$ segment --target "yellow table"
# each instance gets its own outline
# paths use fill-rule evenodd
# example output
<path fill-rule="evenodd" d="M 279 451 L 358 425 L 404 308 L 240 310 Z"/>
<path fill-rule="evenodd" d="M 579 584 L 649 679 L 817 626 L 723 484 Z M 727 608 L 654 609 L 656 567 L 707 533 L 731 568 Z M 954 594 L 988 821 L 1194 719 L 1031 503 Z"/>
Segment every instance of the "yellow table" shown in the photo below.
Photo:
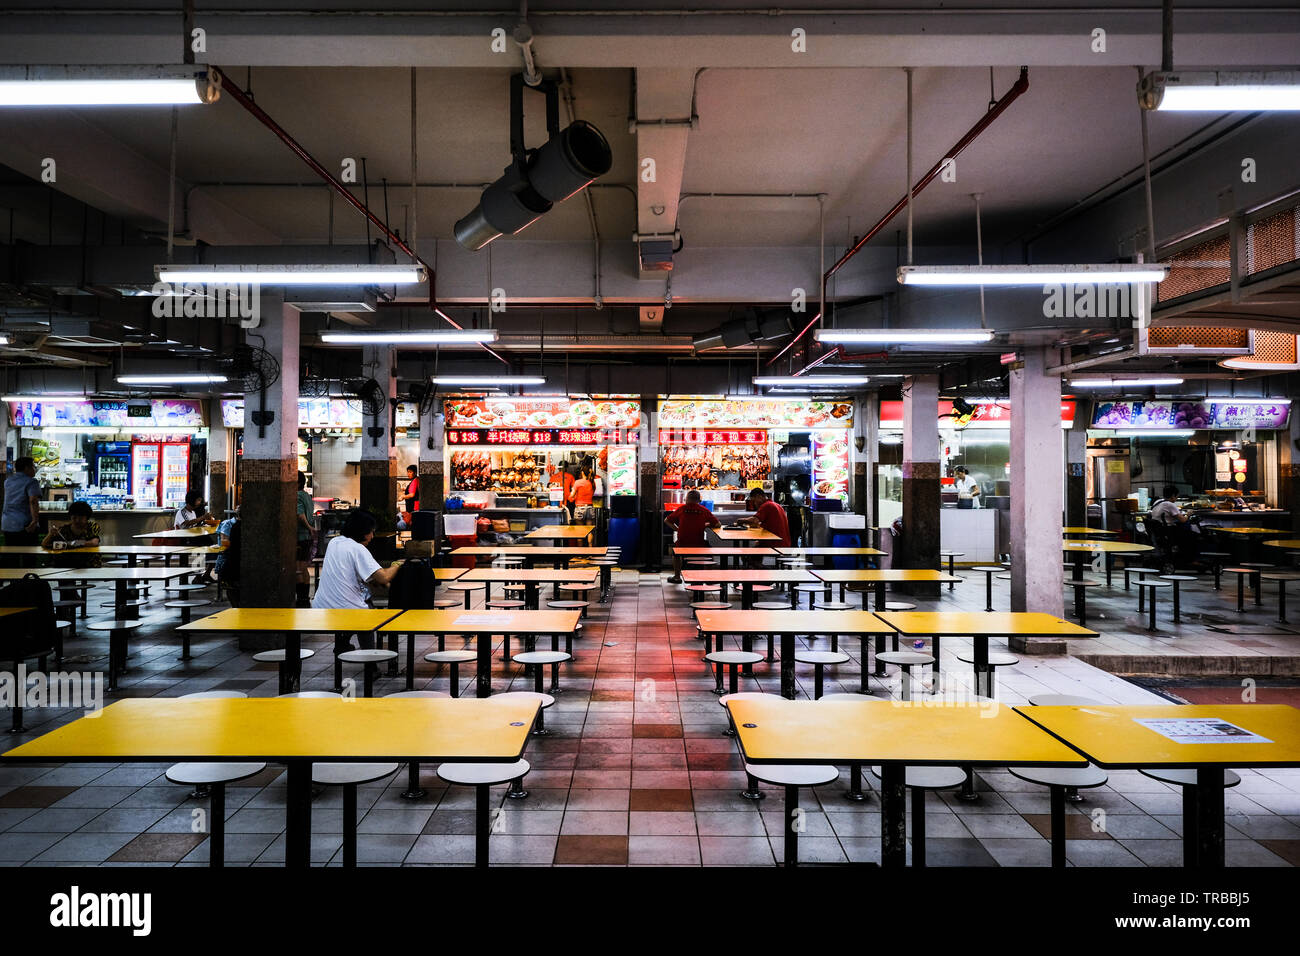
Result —
<path fill-rule="evenodd" d="M 524 585 L 526 608 L 537 609 L 540 603 L 540 585 L 549 583 L 555 586 L 553 593 L 558 592 L 558 585 L 570 583 L 595 584 L 599 577 L 598 569 L 594 567 L 572 569 L 557 568 L 541 569 L 474 568 L 460 577 L 458 582 L 483 582 L 487 587 L 486 598 L 490 599 L 490 590 L 493 583 Z"/>
<path fill-rule="evenodd" d="M 1195 840 L 1185 840 L 1185 866 L 1224 867 L 1224 769 L 1231 767 L 1300 767 L 1300 710 L 1286 705 L 1240 704 L 1232 705 L 1183 705 L 1052 707 L 1019 706 L 1016 711 L 1099 766 L 1108 769 L 1195 768 L 1197 785 L 1184 787 L 1184 798 L 1193 800 L 1188 817 L 1195 820 Z M 1225 736 L 1200 736 L 1198 727 L 1145 723 L 1141 721 L 1206 721 L 1230 725 L 1235 729 Z"/>
<path fill-rule="evenodd" d="M 838 584 L 840 601 L 844 599 L 846 586 L 850 584 L 865 584 L 873 586 L 875 591 L 875 611 L 885 610 L 886 586 L 890 583 L 955 583 L 961 581 L 961 577 L 930 569 L 859 569 L 855 570 L 817 570 L 813 572 L 817 578 L 829 584 Z M 862 597 L 863 609 L 867 610 L 867 599 L 865 589 Z"/>
<path fill-rule="evenodd" d="M 12 545 L 0 546 L 0 556 L 8 555 L 57 557 L 63 555 L 119 555 L 126 556 L 130 567 L 136 567 L 139 556 L 160 556 L 165 558 L 166 564 L 170 566 L 172 557 L 189 552 L 193 550 L 183 545 L 114 545 L 102 544 L 94 547 L 67 548 L 57 550 L 45 548 L 39 545 L 16 546 Z"/>
<path fill-rule="evenodd" d="M 7 617 L 13 615 L 25 613 L 35 610 L 33 607 L 18 607 L 0 607 L 0 617 Z"/>
<path fill-rule="evenodd" d="M 439 650 L 443 650 L 443 638 L 449 634 L 476 636 L 476 696 L 485 698 L 491 695 L 491 637 L 501 633 L 505 640 L 503 651 L 506 661 L 510 660 L 509 641 L 512 634 L 524 637 L 527 650 L 533 650 L 533 639 L 539 635 L 551 635 L 553 649 L 558 649 L 558 637 L 563 634 L 570 642 L 578 627 L 581 614 L 580 610 L 528 610 L 524 611 L 498 610 L 467 611 L 463 610 L 421 610 L 408 610 L 382 626 L 378 631 L 394 636 L 407 633 L 407 690 L 413 689 L 412 679 L 414 671 L 414 635 L 419 634 L 433 634 L 439 637 Z"/>
<path fill-rule="evenodd" d="M 586 540 L 595 531 L 595 525 L 543 525 L 525 534 L 524 540 Z"/>
<path fill-rule="evenodd" d="M 433 573 L 436 581 L 453 581 L 459 579 L 468 570 L 464 568 L 433 568 Z"/>
<path fill-rule="evenodd" d="M 769 543 L 781 540 L 779 536 L 762 528 L 731 529 L 723 528 L 708 529 L 708 533 L 715 535 L 720 540 L 726 542 L 732 542 L 739 545 Z"/>
<path fill-rule="evenodd" d="M 0 581 L 18 580 L 29 574 L 33 574 L 44 579 L 69 569 L 51 567 L 41 568 L 0 568 Z"/>
<path fill-rule="evenodd" d="M 784 584 L 817 583 L 810 571 L 798 569 L 750 568 L 718 568 L 684 569 L 681 576 L 685 584 L 716 584 L 720 586 L 721 599 L 725 601 L 728 585 L 740 585 L 742 593 L 742 608 L 747 609 L 752 605 L 754 584 Z"/>
<path fill-rule="evenodd" d="M 793 609 L 787 611 L 753 610 L 699 611 L 696 616 L 700 629 L 706 640 L 706 653 L 713 635 L 717 635 L 719 649 L 722 644 L 722 636 L 728 634 L 741 635 L 744 649 L 750 650 L 754 636 L 779 635 L 781 639 L 780 670 L 781 694 L 788 699 L 795 699 L 795 636 L 801 634 L 829 634 L 857 636 L 862 644 L 860 687 L 862 693 L 867 693 L 867 639 L 875 637 L 877 654 L 883 650 L 884 636 L 895 632 L 876 615 L 865 611 L 806 611 Z"/>
<path fill-rule="evenodd" d="M 1270 534 L 1279 534 L 1279 529 L 1273 528 L 1251 527 L 1237 527 L 1213 526 L 1209 530 L 1222 533 L 1247 535 Z"/>
<path fill-rule="evenodd" d="M 1063 550 L 1074 554 L 1072 575 L 1074 580 L 1083 580 L 1084 553 L 1102 553 L 1105 557 L 1105 570 L 1107 587 L 1111 586 L 1112 571 L 1111 556 L 1115 554 L 1150 552 L 1154 550 L 1153 546 L 1136 543 L 1086 539 L 1080 540 L 1063 539 Z"/>
<path fill-rule="evenodd" d="M 301 668 L 299 657 L 302 633 L 332 633 L 337 641 L 353 633 L 362 634 L 362 645 L 366 643 L 365 635 L 373 635 L 385 623 L 398 615 L 398 610 L 355 609 L 267 608 L 230 608 L 175 628 L 185 641 L 184 655 L 188 656 L 188 643 L 191 632 L 262 633 L 283 633 L 286 660 L 279 670 L 279 694 L 297 691 Z M 341 691 L 341 665 L 335 661 L 335 689 Z"/>
<path fill-rule="evenodd" d="M 133 538 L 137 539 L 154 538 L 168 540 L 186 540 L 217 535 L 217 525 L 209 526 L 200 526 L 183 529 L 170 529 L 134 535 Z"/>
<path fill-rule="evenodd" d="M 762 560 L 769 557 L 774 558 L 778 556 L 779 550 L 767 547 L 756 546 L 740 549 L 734 546 L 720 547 L 707 547 L 673 546 L 673 553 L 680 557 L 718 557 L 719 566 L 725 568 L 731 560 L 735 558 L 735 563 L 738 568 L 743 560 L 754 559 Z"/>
<path fill-rule="evenodd" d="M 832 559 L 837 556 L 856 557 L 875 557 L 884 556 L 886 552 L 870 547 L 779 547 L 775 549 L 781 556 L 798 557 L 819 557 L 823 559 L 822 565 L 824 569 L 832 569 Z"/>
<path fill-rule="evenodd" d="M 1274 539 L 1261 542 L 1265 546 L 1275 547 L 1292 550 L 1300 550 L 1300 539 Z"/>
<path fill-rule="evenodd" d="M 530 699 L 285 699 L 265 698 L 189 700 L 151 698 L 116 701 L 94 717 L 83 717 L 4 754 L 2 760 L 15 762 L 180 761 L 278 761 L 288 765 L 286 865 L 305 868 L 309 862 L 311 802 L 311 767 L 314 762 L 512 762 L 520 759 L 540 706 Z M 476 820 L 476 864 L 487 865 L 488 800 L 479 799 Z"/>
<path fill-rule="evenodd" d="M 872 701 L 827 702 L 754 699 L 732 701 L 727 705 L 745 760 L 754 764 L 881 764 L 882 865 L 900 867 L 906 861 L 906 823 L 904 771 L 906 766 L 1084 766 L 1086 762 L 1073 751 L 994 702 L 937 706 L 929 702 Z M 924 829 L 913 825 L 913 860 L 918 859 L 918 836 L 923 857 Z M 914 790 L 914 813 L 924 807 L 924 790 Z M 786 861 L 797 859 L 791 847 L 793 834 L 787 829 Z"/>
<path fill-rule="evenodd" d="M 550 561 L 557 560 L 561 562 L 561 566 L 567 568 L 570 560 L 574 558 L 603 558 L 606 554 L 606 548 L 592 546 L 473 546 L 458 548 L 451 552 L 453 557 L 463 556 L 482 557 L 524 557 L 524 567 L 532 568 L 537 560 Z"/>
<path fill-rule="evenodd" d="M 1097 632 L 1048 614 L 1036 612 L 878 612 L 878 616 L 901 635 L 913 639 L 928 637 L 933 639 L 934 675 L 938 676 L 942 637 L 972 637 L 974 649 L 975 694 L 986 697 L 993 697 L 993 671 L 988 665 L 988 640 L 994 636 L 1041 637 L 1050 636 L 1064 639 L 1093 638 L 1098 636 Z"/>
<path fill-rule="evenodd" d="M 78 569 L 57 569 L 55 573 L 44 576 L 56 588 L 63 582 L 113 582 L 115 587 L 114 613 L 117 619 L 135 620 L 139 618 L 138 608 L 126 605 L 129 598 L 129 586 L 134 583 L 147 582 L 165 582 L 193 574 L 194 570 L 188 567 L 102 567 Z"/>

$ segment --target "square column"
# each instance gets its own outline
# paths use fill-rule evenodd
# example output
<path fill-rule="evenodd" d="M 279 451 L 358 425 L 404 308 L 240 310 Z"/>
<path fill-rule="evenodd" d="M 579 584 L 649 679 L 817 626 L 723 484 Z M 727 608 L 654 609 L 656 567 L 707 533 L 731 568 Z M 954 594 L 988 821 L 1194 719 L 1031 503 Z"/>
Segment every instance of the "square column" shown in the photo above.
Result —
<path fill-rule="evenodd" d="M 939 567 L 940 531 L 940 476 L 938 423 L 937 419 L 939 382 L 938 376 L 914 376 L 905 380 L 903 388 L 902 546 L 901 555 L 896 554 L 895 567 L 914 569 L 934 569 Z M 938 593 L 937 585 L 912 585 L 913 593 L 932 596 Z"/>
<path fill-rule="evenodd" d="M 1074 427 L 1064 432 L 1066 448 L 1066 515 L 1065 522 L 1067 526 L 1082 527 L 1087 525 L 1086 470 L 1087 423 L 1081 418 L 1076 418 Z"/>
<path fill-rule="evenodd" d="M 853 483 L 853 498 L 857 512 L 866 516 L 868 525 L 878 525 L 874 495 L 873 471 L 878 456 L 879 396 L 875 392 L 865 396 L 857 405 L 853 433 L 854 446 L 861 442 L 861 450 L 855 449 L 855 459 Z M 864 544 L 872 541 L 869 533 L 863 536 Z"/>
<path fill-rule="evenodd" d="M 265 411 L 273 414 L 271 420 L 260 425 L 256 422 L 262 399 L 258 392 L 246 393 L 243 454 L 239 472 L 241 484 L 241 604 L 250 607 L 292 607 L 294 603 L 296 528 L 295 523 L 298 462 L 299 310 L 283 302 L 282 294 L 261 294 L 261 323 L 248 339 L 250 345 L 263 347 L 280 362 L 280 377 L 265 390 Z M 255 648 L 259 635 L 240 635 L 240 649 L 264 649 L 271 645 L 268 636 L 260 636 L 261 647 Z"/>
<path fill-rule="evenodd" d="M 398 502 L 397 487 L 398 470 L 392 431 L 392 403 L 396 398 L 395 349 L 383 346 L 368 346 L 362 349 L 362 377 L 376 379 L 384 393 L 385 403 L 378 416 L 363 415 L 361 434 L 360 481 L 360 507 L 373 513 L 378 521 L 377 534 L 390 533 L 395 529 Z"/>
<path fill-rule="evenodd" d="M 1011 428 L 1011 610 L 1041 612 L 1061 616 L 1064 609 L 1062 531 L 1062 515 L 1064 504 L 1064 454 L 1060 414 L 1061 386 L 1059 375 L 1046 373 L 1048 355 L 1044 349 L 1030 349 L 1010 372 Z"/>
<path fill-rule="evenodd" d="M 425 511 L 441 511 L 446 495 L 444 481 L 444 419 L 441 399 L 434 402 L 421 414 L 419 424 L 420 438 L 418 454 L 418 467 L 420 495 L 420 510 Z"/>

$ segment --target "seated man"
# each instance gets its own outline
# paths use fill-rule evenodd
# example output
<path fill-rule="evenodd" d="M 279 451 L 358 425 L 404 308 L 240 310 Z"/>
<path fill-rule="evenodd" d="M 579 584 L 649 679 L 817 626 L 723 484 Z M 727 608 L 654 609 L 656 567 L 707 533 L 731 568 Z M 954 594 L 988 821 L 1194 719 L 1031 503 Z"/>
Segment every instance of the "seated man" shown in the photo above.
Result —
<path fill-rule="evenodd" d="M 696 490 L 691 490 L 687 494 L 685 503 L 665 517 L 664 523 L 668 528 L 676 533 L 675 547 L 706 547 L 705 529 L 712 527 L 720 527 L 720 522 L 709 510 L 702 506 L 700 493 Z M 673 562 L 674 574 L 667 580 L 671 583 L 681 583 L 682 558 L 674 552 Z"/>
<path fill-rule="evenodd" d="M 311 602 L 313 608 L 336 609 L 366 609 L 370 607 L 370 587 L 388 586 L 397 571 L 398 565 L 383 569 L 366 546 L 373 540 L 377 520 L 367 511 L 353 510 L 344 522 L 341 534 L 333 539 L 326 549 L 315 594 Z M 336 653 L 350 649 L 351 635 L 336 635 Z M 360 638 L 362 648 L 373 648 L 373 634 L 361 633 Z"/>
<path fill-rule="evenodd" d="M 771 500 L 763 490 L 756 488 L 751 490 L 747 499 L 747 507 L 756 513 L 750 518 L 743 522 L 751 527 L 760 527 L 779 537 L 779 541 L 762 542 L 775 547 L 789 547 L 791 543 L 787 517 L 783 508 Z"/>
<path fill-rule="evenodd" d="M 1180 559 L 1184 561 L 1195 561 L 1199 555 L 1199 535 L 1194 532 L 1189 522 L 1189 517 L 1176 502 L 1178 491 L 1176 485 L 1168 484 L 1163 487 L 1161 496 L 1153 505 L 1149 514 L 1149 519 L 1153 525 L 1158 527 L 1170 550 L 1176 550 Z"/>
<path fill-rule="evenodd" d="M 100 525 L 93 519 L 93 511 L 90 505 L 83 501 L 73 501 L 68 508 L 69 523 L 52 527 L 41 543 L 43 548 L 53 549 L 58 542 L 61 548 L 75 549 L 99 546 L 101 539 Z M 61 566 L 76 568 L 100 567 L 101 563 L 98 554 L 62 554 L 55 563 Z"/>

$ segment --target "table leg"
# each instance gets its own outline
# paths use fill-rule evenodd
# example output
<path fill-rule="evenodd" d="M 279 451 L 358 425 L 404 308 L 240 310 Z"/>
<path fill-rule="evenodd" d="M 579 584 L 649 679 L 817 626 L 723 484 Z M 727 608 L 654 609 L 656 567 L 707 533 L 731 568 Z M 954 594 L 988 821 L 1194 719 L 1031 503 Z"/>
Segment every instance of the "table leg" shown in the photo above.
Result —
<path fill-rule="evenodd" d="M 481 784 L 476 786 L 475 841 L 475 868 L 486 868 L 489 864 L 489 841 L 491 825 L 490 816 L 490 785 Z"/>
<path fill-rule="evenodd" d="M 1064 868 L 1066 863 L 1065 810 L 1065 787 L 1053 785 L 1050 789 L 1050 810 L 1051 820 L 1050 824 L 1051 864 L 1052 868 Z"/>
<path fill-rule="evenodd" d="M 752 608 L 753 596 L 752 583 L 747 581 L 742 584 L 742 609 L 748 610 Z"/>
<path fill-rule="evenodd" d="M 881 772 L 882 852 L 882 867 L 903 867 L 906 862 L 906 819 L 904 766 L 896 763 L 884 763 Z"/>
<path fill-rule="evenodd" d="M 1286 583 L 1283 579 L 1278 581 L 1279 593 L 1279 616 L 1278 618 L 1280 622 L 1286 622 Z"/>
<path fill-rule="evenodd" d="M 884 611 L 886 608 L 886 584 L 883 580 L 876 582 L 875 593 L 875 611 Z"/>
<path fill-rule="evenodd" d="M 1173 585 L 1173 623 L 1181 623 L 1180 618 L 1180 590 L 1179 586 L 1180 582 L 1174 580 Z"/>
<path fill-rule="evenodd" d="M 1113 554 L 1107 551 L 1104 555 L 1104 563 L 1106 579 L 1106 585 L 1109 590 L 1112 586 Z"/>
<path fill-rule="evenodd" d="M 782 697 L 792 700 L 796 698 L 795 682 L 795 635 L 789 632 L 781 634 L 780 688 Z"/>
<path fill-rule="evenodd" d="M 1156 607 L 1157 601 L 1156 594 L 1156 590 L 1153 588 L 1149 598 L 1149 619 L 1148 630 L 1152 631 L 1156 631 Z"/>
<path fill-rule="evenodd" d="M 976 695 L 989 698 L 993 698 L 991 674 L 988 664 L 988 636 L 975 635 L 973 639 L 974 647 L 974 661 L 975 691 Z"/>
<path fill-rule="evenodd" d="M 876 660 L 874 673 L 876 677 L 883 678 L 887 675 L 884 663 L 880 660 L 879 655 L 885 652 L 885 636 L 882 632 L 875 635 L 875 646 Z"/>
<path fill-rule="evenodd" d="M 1196 868 L 1198 864 L 1198 837 L 1197 824 L 1198 820 L 1197 805 L 1197 787 L 1193 785 L 1183 786 L 1183 840 L 1184 868 Z"/>
<path fill-rule="evenodd" d="M 301 670 L 301 636 L 296 630 L 285 633 L 285 682 L 287 689 L 281 693 L 288 693 L 297 692 L 300 686 Z"/>
<path fill-rule="evenodd" d="M 869 694 L 868 673 L 869 662 L 868 655 L 870 635 L 863 633 L 858 634 L 860 645 L 860 676 L 859 693 L 864 694 Z"/>
<path fill-rule="evenodd" d="M 408 692 L 414 689 L 415 647 L 415 633 L 407 633 L 407 649 L 406 672 L 406 681 L 405 688 Z"/>
<path fill-rule="evenodd" d="M 311 797 L 311 761 L 302 759 L 292 759 L 287 762 L 288 785 L 286 814 L 287 818 L 285 861 L 286 867 L 307 867 L 310 863 Z"/>
<path fill-rule="evenodd" d="M 1073 579 L 1076 581 L 1083 580 L 1084 575 L 1083 570 L 1083 551 L 1076 551 L 1073 563 Z"/>
<path fill-rule="evenodd" d="M 1197 832 L 1197 866 L 1201 868 L 1221 869 L 1225 866 L 1224 815 L 1224 770 L 1220 767 L 1203 767 L 1197 767 L 1196 798 Z"/>
<path fill-rule="evenodd" d="M 785 867 L 794 867 L 798 865 L 798 832 L 796 828 L 796 817 L 799 807 L 799 788 L 795 786 L 785 786 L 785 803 L 784 807 L 785 823 L 783 863 Z"/>
<path fill-rule="evenodd" d="M 985 572 L 986 576 L 986 612 L 993 612 L 992 597 L 992 582 L 993 576 L 992 572 Z"/>
<path fill-rule="evenodd" d="M 225 801 L 225 783 L 219 782 L 211 785 L 210 793 L 209 834 L 209 845 L 210 867 L 224 867 Z"/>
<path fill-rule="evenodd" d="M 493 635 L 481 633 L 476 636 L 477 663 L 476 668 L 476 697 L 481 698 L 489 697 L 491 693 L 491 648 Z"/>
<path fill-rule="evenodd" d="M 925 790 L 918 787 L 912 789 L 912 867 L 926 867 L 925 821 Z"/>

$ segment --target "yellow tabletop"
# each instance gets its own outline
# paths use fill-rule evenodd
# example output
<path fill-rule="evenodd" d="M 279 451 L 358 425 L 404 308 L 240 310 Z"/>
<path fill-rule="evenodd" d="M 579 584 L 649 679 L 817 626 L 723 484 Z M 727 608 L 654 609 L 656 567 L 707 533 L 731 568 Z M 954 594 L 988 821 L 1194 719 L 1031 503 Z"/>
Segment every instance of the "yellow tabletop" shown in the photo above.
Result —
<path fill-rule="evenodd" d="M 798 557 L 807 556 L 881 556 L 888 553 L 878 549 L 866 547 L 805 547 L 801 548 L 789 547 L 777 547 L 775 551 L 784 556 Z"/>
<path fill-rule="evenodd" d="M 1224 705 L 1074 706 L 1018 706 L 1015 710 L 1102 767 L 1113 768 L 1224 766 L 1233 767 L 1300 766 L 1300 710 L 1286 705 L 1232 704 Z M 1138 721 L 1181 721 L 1208 720 L 1225 722 L 1270 742 L 1234 742 L 1233 735 L 1211 738 L 1220 742 L 1179 742 L 1164 733 L 1195 732 L 1198 728 L 1160 725 L 1161 730 Z"/>
<path fill-rule="evenodd" d="M 598 580 L 599 572 L 597 568 L 587 567 L 567 569 L 557 568 L 528 569 L 494 568 L 489 567 L 471 569 L 459 578 L 459 582 L 495 582 L 542 583 L 594 583 Z"/>
<path fill-rule="evenodd" d="M 470 546 L 457 548 L 451 552 L 453 556 L 492 556 L 538 558 L 563 557 L 603 557 L 606 553 L 606 548 L 595 546 L 534 546 Z"/>
<path fill-rule="evenodd" d="M 876 614 L 901 634 L 923 636 L 989 636 L 1054 636 L 1064 638 L 1092 638 L 1098 636 L 1097 632 L 1048 614 L 1037 612 L 959 612 L 881 611 Z"/>
<path fill-rule="evenodd" d="M 1300 549 L 1300 539 L 1274 539 L 1261 542 L 1263 545 L 1288 549 Z"/>
<path fill-rule="evenodd" d="M 1122 553 L 1126 552 L 1131 553 L 1144 552 L 1153 550 L 1152 546 L 1138 543 L 1080 539 L 1070 540 L 1062 540 L 1063 550 L 1070 551 L 1103 552 Z"/>
<path fill-rule="evenodd" d="M 737 529 L 729 529 L 722 528 L 709 530 L 722 541 L 744 542 L 749 541 L 780 541 L 780 536 L 761 528 Z"/>
<path fill-rule="evenodd" d="M 101 568 L 65 569 L 56 569 L 54 573 L 47 576 L 51 580 L 131 581 L 164 581 L 194 573 L 193 569 L 186 567 L 99 567 Z"/>
<path fill-rule="evenodd" d="M 41 567 L 39 568 L 0 568 L 0 581 L 17 580 L 29 574 L 33 574 L 44 579 L 70 569 L 51 567 Z"/>
<path fill-rule="evenodd" d="M 728 584 L 763 583 L 817 583 L 810 571 L 801 569 L 751 568 L 693 568 L 681 572 L 683 581 L 690 584 L 724 583 Z"/>
<path fill-rule="evenodd" d="M 525 534 L 525 539 L 556 539 L 569 538 L 584 539 L 590 536 L 595 529 L 595 525 L 543 525 Z"/>
<path fill-rule="evenodd" d="M 133 535 L 135 539 L 151 538 L 172 539 L 186 539 L 217 535 L 217 526 L 203 526 L 185 529 L 169 529 Z"/>
<path fill-rule="evenodd" d="M 1090 534 L 1106 536 L 1110 536 L 1117 535 L 1119 532 L 1087 527 L 1063 527 L 1062 532 L 1066 534 Z"/>
<path fill-rule="evenodd" d="M 437 699 L 403 698 L 339 699 L 263 698 L 190 700 L 148 698 L 117 701 L 95 716 L 81 718 L 3 754 L 5 760 L 95 760 L 293 759 L 307 757 L 322 760 L 446 760 L 513 761 L 520 757 L 539 708 L 538 701 L 526 699 Z"/>
<path fill-rule="evenodd" d="M 1039 765 L 1082 766 L 1086 763 L 1077 753 L 1016 715 L 1012 709 L 995 703 L 952 703 L 880 701 L 844 702 L 773 700 L 736 700 L 727 704 L 746 759 L 753 762 L 803 763 L 904 762 L 910 765 Z"/>
<path fill-rule="evenodd" d="M 272 608 L 230 608 L 181 625 L 178 629 L 205 631 L 294 632 L 324 632 L 335 633 L 373 631 L 399 614 L 399 610 L 351 609 Z"/>
<path fill-rule="evenodd" d="M 498 611 L 430 610 L 418 609 L 405 612 L 379 628 L 380 632 L 413 633 L 492 634 L 519 633 L 555 634 L 572 633 L 577 628 L 581 615 L 580 610 L 512 610 Z"/>
<path fill-rule="evenodd" d="M 79 554 L 105 554 L 162 556 L 187 552 L 194 549 L 181 545 L 118 545 L 102 544 L 94 547 L 67 548 L 58 550 L 48 549 L 39 545 L 17 546 L 10 545 L 0 546 L 0 555 L 42 555 L 53 556 L 70 553 Z"/>
<path fill-rule="evenodd" d="M 873 613 L 863 611 L 749 610 L 722 610 L 698 611 L 697 617 L 701 630 L 707 633 L 734 634 L 796 634 L 815 633 L 860 634 L 893 633 L 893 629 Z"/>
<path fill-rule="evenodd" d="M 1279 534 L 1279 529 L 1275 528 L 1245 527 L 1207 526 L 1208 530 L 1219 532 L 1234 534 L 1252 535 L 1257 534 Z"/>
<path fill-rule="evenodd" d="M 857 583 L 902 582 L 961 582 L 963 578 L 931 569 L 861 569 L 839 570 L 812 569 L 812 573 L 823 582 L 840 584 Z"/>
<path fill-rule="evenodd" d="M 451 581 L 456 580 L 465 574 L 468 569 L 462 568 L 434 568 L 433 572 L 435 580 L 440 581 Z"/>
<path fill-rule="evenodd" d="M 686 557 L 737 557 L 737 550 L 734 546 L 724 547 L 684 547 L 674 546 L 673 550 L 676 555 Z M 752 557 L 764 558 L 778 556 L 779 549 L 764 547 L 753 547 L 744 549 L 743 556 L 747 558 Z"/>
<path fill-rule="evenodd" d="M 36 609 L 32 607 L 0 607 L 0 617 L 5 617 L 18 614 L 27 613 Z"/>

